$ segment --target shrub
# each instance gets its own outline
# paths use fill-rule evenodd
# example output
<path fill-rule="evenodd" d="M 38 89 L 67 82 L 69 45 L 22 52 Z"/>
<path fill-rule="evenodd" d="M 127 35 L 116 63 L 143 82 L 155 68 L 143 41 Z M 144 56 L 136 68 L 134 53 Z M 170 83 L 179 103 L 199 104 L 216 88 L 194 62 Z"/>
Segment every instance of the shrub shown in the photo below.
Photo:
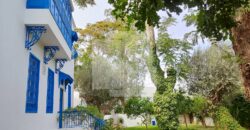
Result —
<path fill-rule="evenodd" d="M 104 116 L 99 110 L 96 106 L 89 105 L 86 107 L 82 106 L 78 106 L 74 108 L 67 109 L 66 111 L 84 111 L 97 117 L 101 119 L 103 119 Z"/>
<path fill-rule="evenodd" d="M 229 108 L 230 112 L 235 119 L 240 123 L 240 125 L 246 128 L 250 128 L 250 102 L 245 99 L 244 97 L 245 96 L 241 94 L 239 95 L 238 95 L 234 98 L 229 106 Z"/>
<path fill-rule="evenodd" d="M 154 108 L 155 116 L 157 121 L 158 127 L 162 130 L 177 130 L 179 125 L 178 118 L 178 114 L 177 105 L 176 94 L 171 92 L 167 92 L 167 91 L 162 94 L 155 94 L 154 101 Z"/>
<path fill-rule="evenodd" d="M 216 125 L 220 127 L 221 129 L 228 130 L 245 130 L 244 128 L 240 126 L 240 125 L 232 116 L 227 108 L 223 107 L 218 107 L 215 112 L 215 119 L 214 117 Z"/>
<path fill-rule="evenodd" d="M 131 98 L 130 99 L 126 101 L 126 103 L 124 107 L 124 113 L 126 113 L 128 117 L 141 117 L 142 119 L 142 123 L 147 127 L 149 123 L 151 120 L 151 115 L 152 115 L 154 111 L 153 110 L 153 105 L 148 98 L 146 98 L 133 97 Z"/>

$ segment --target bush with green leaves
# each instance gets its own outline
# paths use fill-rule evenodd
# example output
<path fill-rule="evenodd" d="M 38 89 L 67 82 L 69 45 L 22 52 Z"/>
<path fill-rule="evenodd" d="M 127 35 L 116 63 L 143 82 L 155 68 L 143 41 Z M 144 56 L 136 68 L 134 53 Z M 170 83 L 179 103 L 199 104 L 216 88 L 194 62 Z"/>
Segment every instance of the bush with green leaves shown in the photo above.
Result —
<path fill-rule="evenodd" d="M 240 94 L 236 96 L 231 102 L 228 106 L 229 110 L 232 115 L 240 124 L 242 126 L 249 129 L 250 127 L 250 101 L 247 101 L 244 96 L 243 94 Z"/>
<path fill-rule="evenodd" d="M 101 119 L 103 119 L 104 115 L 102 114 L 96 106 L 88 105 L 89 106 L 84 107 L 86 106 L 79 106 L 65 110 L 68 111 L 73 111 L 86 112 L 92 115 Z"/>
<path fill-rule="evenodd" d="M 227 108 L 225 107 L 219 106 L 221 107 L 216 108 L 214 116 L 215 122 L 218 127 L 224 130 L 245 130 L 244 128 L 240 126 L 240 125 L 232 116 Z"/>
<path fill-rule="evenodd" d="M 125 105 L 124 108 L 124 113 L 126 113 L 128 117 L 134 117 L 134 118 L 138 117 L 142 118 L 142 122 L 146 127 L 146 129 L 148 125 L 151 120 L 151 116 L 153 113 L 153 105 L 148 98 L 133 97 L 127 100 Z"/>
<path fill-rule="evenodd" d="M 160 94 L 156 93 L 154 97 L 154 110 L 158 126 L 161 130 L 177 130 L 179 125 L 178 116 L 177 104 L 176 95 L 177 97 L 176 93 L 166 91 L 162 94 Z"/>
<path fill-rule="evenodd" d="M 185 93 L 182 92 L 178 92 L 177 95 L 176 100 L 177 98 L 177 105 L 178 115 L 183 115 L 184 121 L 184 122 L 187 128 L 187 122 L 188 124 L 187 120 L 187 116 L 188 114 L 192 114 L 193 113 L 192 110 L 193 102 L 191 98 L 188 96 L 183 94 Z"/>
<path fill-rule="evenodd" d="M 114 108 L 114 112 L 117 113 L 123 113 L 124 109 L 122 105 L 116 105 Z"/>
<path fill-rule="evenodd" d="M 206 127 L 205 117 L 209 115 L 209 111 L 211 108 L 209 106 L 209 102 L 205 97 L 201 96 L 198 95 L 198 96 L 193 97 L 192 101 L 192 105 L 191 110 L 194 114 L 201 122 L 204 127 Z"/>

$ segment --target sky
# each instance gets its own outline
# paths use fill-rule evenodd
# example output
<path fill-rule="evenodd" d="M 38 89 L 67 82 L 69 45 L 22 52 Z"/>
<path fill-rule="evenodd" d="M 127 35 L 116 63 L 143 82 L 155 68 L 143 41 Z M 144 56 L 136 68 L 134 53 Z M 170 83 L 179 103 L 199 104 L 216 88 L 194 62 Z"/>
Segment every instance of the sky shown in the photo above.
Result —
<path fill-rule="evenodd" d="M 74 7 L 75 7 L 73 14 L 74 19 L 77 27 L 80 28 L 85 28 L 85 26 L 89 23 L 94 23 L 105 19 L 104 11 L 107 9 L 113 8 L 112 7 L 112 6 L 108 4 L 107 0 L 96 0 L 96 5 L 92 6 L 88 6 L 87 8 L 79 8 L 79 7 L 75 5 Z M 173 26 L 169 28 L 169 32 L 173 38 L 176 38 L 181 39 L 186 32 L 191 31 L 189 30 L 191 29 L 186 27 L 184 22 L 182 22 L 182 20 L 183 14 L 179 15 L 181 16 L 173 15 L 176 19 L 177 17 L 177 23 Z M 162 12 L 159 13 L 159 14 L 164 17 L 165 16 L 167 17 L 166 13 Z"/>
<path fill-rule="evenodd" d="M 94 23 L 98 21 L 104 20 L 105 18 L 104 12 L 107 8 L 108 9 L 112 8 L 112 6 L 108 4 L 107 0 L 96 0 L 96 5 L 90 6 L 89 6 L 86 8 L 79 8 L 78 6 L 74 5 L 74 8 L 73 17 L 75 21 L 77 27 L 82 28 L 83 28 L 89 23 Z"/>
<path fill-rule="evenodd" d="M 79 7 L 75 5 L 74 7 L 75 7 L 73 14 L 73 19 L 74 17 L 75 23 L 77 28 L 85 28 L 87 24 L 91 23 L 95 23 L 98 21 L 104 20 L 105 18 L 104 12 L 106 9 L 110 9 L 113 7 L 112 6 L 108 4 L 107 0 L 96 0 L 96 5 L 90 6 L 89 6 L 86 8 L 79 8 Z M 172 38 L 181 39 L 184 37 L 184 34 L 193 30 L 194 30 L 194 27 L 186 27 L 185 22 L 182 21 L 185 12 L 186 14 L 187 10 L 185 10 L 184 13 L 180 14 L 179 16 L 175 15 L 172 16 L 177 19 L 177 23 L 169 28 L 168 32 Z M 146 74 L 145 82 L 144 83 L 146 88 L 142 91 L 143 95 L 153 96 L 153 94 L 155 91 L 155 87 L 150 78 L 150 73 Z M 200 44 L 196 46 L 203 49 L 203 47 L 207 48 L 208 44 Z M 167 17 L 167 14 L 164 12 L 159 12 L 159 14 L 163 17 Z"/>

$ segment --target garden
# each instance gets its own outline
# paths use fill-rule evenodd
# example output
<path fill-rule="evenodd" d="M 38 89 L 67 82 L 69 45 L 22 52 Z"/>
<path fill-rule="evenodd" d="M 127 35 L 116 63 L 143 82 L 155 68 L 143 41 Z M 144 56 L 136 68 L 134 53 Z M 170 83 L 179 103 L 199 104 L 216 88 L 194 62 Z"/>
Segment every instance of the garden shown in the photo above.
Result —
<path fill-rule="evenodd" d="M 250 31 L 250 7 L 249 0 L 239 0 L 235 1 L 225 0 L 202 0 L 198 1 L 188 0 L 169 1 L 163 0 L 142 0 L 138 1 L 124 0 L 108 0 L 113 8 L 105 11 L 106 19 L 88 25 L 84 28 L 78 28 L 76 31 L 81 35 L 80 40 L 74 47 L 78 51 L 79 55 L 75 62 L 75 82 L 76 90 L 80 92 L 80 98 L 84 100 L 88 106 L 94 106 L 98 112 L 92 113 L 105 120 L 105 125 L 104 130 L 215 130 L 244 130 L 250 128 L 250 77 L 249 41 Z M 179 14 L 184 11 L 181 22 L 185 23 L 186 26 L 192 28 L 181 38 L 173 38 L 169 32 L 170 28 L 176 25 L 180 16 L 172 14 Z M 156 88 L 156 91 L 152 97 L 147 97 L 143 96 L 143 91 L 146 85 L 150 85 Z M 96 1 L 90 0 L 75 0 L 79 7 L 87 8 L 90 5 L 94 5 Z M 130 126 L 126 123 L 129 119 L 134 120 L 140 120 L 138 126 Z M 147 84 L 146 80 L 152 81 L 152 84 Z M 121 116 L 118 115 L 125 115 L 126 119 Z M 105 118 L 108 114 L 110 118 Z"/>

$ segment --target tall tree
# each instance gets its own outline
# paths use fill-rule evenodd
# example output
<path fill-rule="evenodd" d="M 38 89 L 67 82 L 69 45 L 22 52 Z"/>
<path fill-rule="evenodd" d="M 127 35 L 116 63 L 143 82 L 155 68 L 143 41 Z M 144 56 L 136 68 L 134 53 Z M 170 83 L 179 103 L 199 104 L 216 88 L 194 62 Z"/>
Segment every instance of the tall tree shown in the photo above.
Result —
<path fill-rule="evenodd" d="M 233 95 L 233 93 L 239 92 L 241 85 L 241 80 L 239 77 L 240 73 L 237 70 L 237 59 L 238 59 L 234 54 L 232 48 L 229 47 L 224 44 L 225 45 L 212 45 L 209 49 L 205 50 L 199 50 L 195 51 L 190 61 L 190 69 L 187 80 L 188 88 L 190 94 L 197 94 L 201 95 L 205 97 L 213 102 L 213 104 L 217 105 L 222 102 L 223 98 L 227 97 L 228 96 Z"/>
<path fill-rule="evenodd" d="M 123 23 L 119 21 L 105 20 L 96 23 L 88 25 L 87 29 L 78 29 L 78 31 L 82 36 L 82 42 L 78 44 L 78 49 L 80 52 L 80 56 L 77 63 L 81 67 L 77 67 L 76 72 L 76 81 L 79 88 L 80 92 L 85 99 L 91 104 L 95 103 L 99 108 L 103 108 L 110 110 L 117 100 L 121 100 L 123 104 L 125 98 L 132 96 L 136 96 L 140 95 L 144 82 L 145 67 L 144 56 L 144 48 L 142 47 L 144 43 L 144 35 L 132 29 L 128 30 L 124 27 Z M 107 104 L 111 104 L 108 107 Z"/>
<path fill-rule="evenodd" d="M 202 121 L 208 112 L 211 114 L 217 126 L 224 129 L 243 129 L 234 118 L 230 114 L 228 110 L 224 106 L 224 102 L 233 97 L 238 93 L 240 93 L 241 84 L 240 75 L 239 71 L 237 71 L 238 67 L 237 62 L 238 58 L 234 54 L 232 48 L 225 45 L 219 45 L 213 44 L 209 49 L 205 50 L 201 50 L 195 51 L 190 61 L 190 71 L 187 77 L 188 89 L 190 94 L 197 95 L 201 95 L 206 98 L 209 102 L 209 106 L 203 106 L 199 113 L 196 113 L 201 120 Z M 196 101 L 201 101 L 198 97 Z"/>
<path fill-rule="evenodd" d="M 214 38 L 217 40 L 228 39 L 226 38 L 231 37 L 233 48 L 237 56 L 239 56 L 241 60 L 240 64 L 240 68 L 244 82 L 246 97 L 250 98 L 250 66 L 249 68 L 250 60 L 250 54 L 248 50 L 250 49 L 249 41 L 250 29 L 250 19 L 249 0 L 196 0 L 198 1 L 190 0 L 179 0 L 175 1 L 161 0 L 143 0 L 139 1 L 121 0 L 108 0 L 114 7 L 113 14 L 117 17 L 124 19 L 128 19 L 128 23 L 132 23 L 135 22 L 138 29 L 143 30 L 145 29 L 145 21 L 151 26 L 158 26 L 160 22 L 160 16 L 156 13 L 161 10 L 165 11 L 170 17 L 172 12 L 178 14 L 182 12 L 181 6 L 185 5 L 190 8 L 197 10 L 197 29 L 205 36 L 209 38 Z"/>
<path fill-rule="evenodd" d="M 155 94 L 154 101 L 154 108 L 156 119 L 158 123 L 158 127 L 163 130 L 173 129 L 177 129 L 178 125 L 178 120 L 176 108 L 176 101 L 175 96 L 176 95 L 172 94 L 174 86 L 176 82 L 176 70 L 173 68 L 168 69 L 168 75 L 166 79 L 165 76 L 165 72 L 161 69 L 160 62 L 160 61 L 157 54 L 157 50 L 154 32 L 154 27 L 152 26 L 147 25 L 147 30 L 146 30 L 149 46 L 149 55 L 147 61 L 147 66 L 148 66 L 151 77 L 151 78 L 157 89 L 157 93 Z M 170 112 L 171 110 L 172 108 L 172 112 Z"/>
<path fill-rule="evenodd" d="M 184 76 L 184 67 L 182 65 L 187 57 L 188 50 L 190 47 L 188 43 L 177 39 L 171 39 L 167 32 L 167 28 L 175 21 L 171 18 L 169 19 L 164 19 L 161 24 L 159 29 L 158 40 L 155 40 L 154 27 L 147 24 L 146 27 L 146 32 L 148 40 L 149 54 L 147 60 L 147 64 L 149 71 L 151 75 L 151 78 L 157 89 L 157 92 L 154 99 L 155 104 L 154 105 L 155 113 L 158 124 L 159 127 L 164 130 L 173 129 L 178 129 L 178 113 L 176 108 L 177 106 L 176 95 L 173 91 L 178 77 Z M 167 68 L 167 72 L 164 72 L 162 68 L 161 63 L 165 64 L 164 68 Z M 162 62 L 159 57 L 163 58 Z M 167 76 L 164 75 L 167 74 Z"/>

